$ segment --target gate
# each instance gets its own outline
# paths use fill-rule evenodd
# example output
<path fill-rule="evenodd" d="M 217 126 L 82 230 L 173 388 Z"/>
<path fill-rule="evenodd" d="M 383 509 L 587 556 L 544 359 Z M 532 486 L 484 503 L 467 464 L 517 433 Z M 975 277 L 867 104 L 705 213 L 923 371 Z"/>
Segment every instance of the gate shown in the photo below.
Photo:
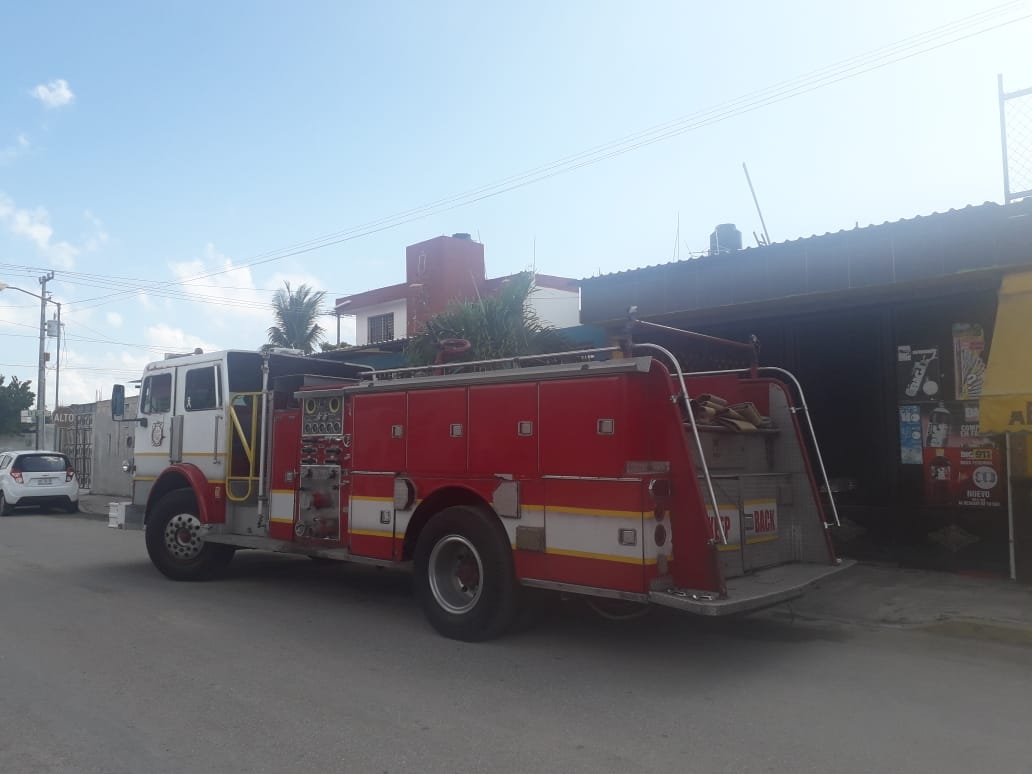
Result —
<path fill-rule="evenodd" d="M 76 471 L 78 477 L 80 488 L 88 489 L 91 485 L 93 441 L 93 422 L 94 418 L 92 413 L 75 413 L 73 426 L 59 429 L 60 438 L 59 449 L 69 457 Z"/>

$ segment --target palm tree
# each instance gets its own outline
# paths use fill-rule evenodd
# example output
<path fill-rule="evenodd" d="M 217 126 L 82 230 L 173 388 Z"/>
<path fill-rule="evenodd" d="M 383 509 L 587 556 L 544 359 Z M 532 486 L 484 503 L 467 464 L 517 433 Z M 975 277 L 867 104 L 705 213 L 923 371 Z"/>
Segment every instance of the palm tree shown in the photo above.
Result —
<path fill-rule="evenodd" d="M 293 292 L 289 282 L 285 283 L 285 288 L 277 290 L 272 301 L 274 317 L 277 324 L 268 328 L 268 341 L 270 346 L 283 347 L 301 350 L 307 354 L 311 353 L 323 336 L 325 330 L 316 322 L 325 295 L 324 291 L 315 292 L 306 284 L 301 285 Z"/>
<path fill-rule="evenodd" d="M 472 346 L 465 356 L 449 359 L 460 360 L 480 360 L 559 351 L 570 348 L 570 343 L 553 327 L 542 323 L 529 305 L 529 298 L 534 288 L 534 275 L 530 272 L 524 272 L 511 277 L 496 294 L 473 301 L 457 302 L 427 321 L 424 331 L 413 337 L 406 348 L 407 359 L 416 366 L 434 363 L 439 351 L 438 342 L 451 338 L 468 340 Z"/>

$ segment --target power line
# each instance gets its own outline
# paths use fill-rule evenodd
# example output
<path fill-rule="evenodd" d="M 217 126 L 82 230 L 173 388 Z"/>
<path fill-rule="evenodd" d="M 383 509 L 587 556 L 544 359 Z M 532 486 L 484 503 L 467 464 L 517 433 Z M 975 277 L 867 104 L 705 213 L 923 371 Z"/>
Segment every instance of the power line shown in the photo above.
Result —
<path fill-rule="evenodd" d="M 115 292 L 67 303 L 82 309 L 92 308 L 112 299 L 140 292 L 163 298 L 214 303 L 242 308 L 266 308 L 261 302 L 192 293 L 171 287 L 189 287 L 200 280 L 281 260 L 391 229 L 433 215 L 459 208 L 598 163 L 652 144 L 775 104 L 970 38 L 1031 18 L 1031 13 L 997 22 L 1002 17 L 1026 6 L 1028 0 L 1013 0 L 823 67 L 751 92 L 715 106 L 686 115 L 564 157 L 502 180 L 355 226 L 261 254 L 244 263 L 202 273 L 174 282 L 63 272 L 63 276 L 79 278 L 79 283 L 68 280 L 69 284 L 111 289 Z M 33 267 L 11 266 L 13 270 L 34 271 Z"/>

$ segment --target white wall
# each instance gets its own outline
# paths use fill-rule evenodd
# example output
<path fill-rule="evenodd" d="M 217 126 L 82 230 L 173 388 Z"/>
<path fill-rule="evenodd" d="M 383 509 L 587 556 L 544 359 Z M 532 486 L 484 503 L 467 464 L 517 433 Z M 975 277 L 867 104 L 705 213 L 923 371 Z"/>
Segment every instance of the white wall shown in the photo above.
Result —
<path fill-rule="evenodd" d="M 406 326 L 407 322 L 407 303 L 405 299 L 396 300 L 360 309 L 352 310 L 356 317 L 356 345 L 368 345 L 368 317 L 394 312 L 394 339 L 401 339 L 407 336 Z"/>
<path fill-rule="evenodd" d="M 573 292 L 537 286 L 531 295 L 529 300 L 530 306 L 541 322 L 559 328 L 573 327 L 580 324 L 579 309 L 579 292 Z"/>

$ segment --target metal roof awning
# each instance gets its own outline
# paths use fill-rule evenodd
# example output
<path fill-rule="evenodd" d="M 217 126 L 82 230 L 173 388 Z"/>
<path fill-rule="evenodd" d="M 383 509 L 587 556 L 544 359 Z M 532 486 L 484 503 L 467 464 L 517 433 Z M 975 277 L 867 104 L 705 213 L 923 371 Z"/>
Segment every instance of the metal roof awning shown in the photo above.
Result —
<path fill-rule="evenodd" d="M 1032 431 L 1032 328 L 1032 271 L 1004 275 L 1001 284 L 995 329 L 980 400 L 980 426 L 983 433 L 1003 433 L 1021 431 Z"/>

